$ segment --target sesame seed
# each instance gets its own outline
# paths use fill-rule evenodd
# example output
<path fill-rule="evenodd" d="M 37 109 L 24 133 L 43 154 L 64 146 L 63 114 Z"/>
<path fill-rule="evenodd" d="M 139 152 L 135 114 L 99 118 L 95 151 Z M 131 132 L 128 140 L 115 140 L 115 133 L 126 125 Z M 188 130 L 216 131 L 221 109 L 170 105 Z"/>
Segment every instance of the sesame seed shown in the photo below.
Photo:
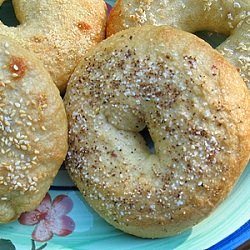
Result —
<path fill-rule="evenodd" d="M 46 129 L 45 126 L 41 126 L 41 129 L 44 131 L 48 130 Z"/>
<path fill-rule="evenodd" d="M 29 149 L 28 148 L 26 145 L 21 145 L 20 148 L 25 151 Z"/>
<path fill-rule="evenodd" d="M 13 67 L 14 70 L 17 71 L 19 70 L 19 67 L 18 66 L 14 64 Z"/>

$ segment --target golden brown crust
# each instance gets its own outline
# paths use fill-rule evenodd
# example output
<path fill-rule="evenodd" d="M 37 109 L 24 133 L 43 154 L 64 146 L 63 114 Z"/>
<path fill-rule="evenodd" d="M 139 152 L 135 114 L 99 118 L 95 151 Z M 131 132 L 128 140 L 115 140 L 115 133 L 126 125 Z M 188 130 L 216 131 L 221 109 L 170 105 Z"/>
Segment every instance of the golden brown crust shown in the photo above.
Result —
<path fill-rule="evenodd" d="M 8 36 L 20 43 L 24 47 L 34 52 L 44 64 L 61 92 L 65 91 L 67 82 L 75 67 L 87 50 L 105 38 L 106 15 L 106 6 L 103 0 L 74 0 L 70 1 L 66 0 L 42 1 L 14 0 L 13 3 L 17 18 L 21 24 L 15 28 L 11 27 L 7 27 L 1 23 L 0 28 L 0 34 Z"/>
<path fill-rule="evenodd" d="M 107 30 L 107 35 L 109 36 L 117 32 L 130 27 L 139 26 L 147 24 L 160 25 L 168 25 L 193 33 L 197 31 L 209 31 L 222 33 L 229 36 L 227 40 L 220 45 L 218 49 L 223 55 L 241 71 L 241 75 L 248 86 L 250 91 L 250 40 L 249 36 L 250 24 L 250 1 L 240 0 L 235 1 L 213 0 L 206 0 L 202 1 L 190 0 L 175 1 L 165 0 L 118 0 L 112 10 L 108 21 Z"/>
<path fill-rule="evenodd" d="M 0 74 L 0 148 L 0 223 L 6 223 L 15 219 L 23 212 L 34 209 L 41 201 L 45 195 L 64 159 L 67 151 L 67 121 L 64 106 L 58 90 L 47 72 L 36 58 L 7 37 L 0 35 L 0 63 L 1 67 Z"/>
<path fill-rule="evenodd" d="M 85 58 L 72 75 L 65 97 L 66 110 L 69 122 L 69 149 L 66 163 L 67 169 L 88 202 L 103 218 L 116 227 L 126 232 L 137 236 L 151 238 L 163 237 L 176 234 L 194 225 L 206 217 L 228 194 L 244 169 L 249 159 L 250 153 L 250 97 L 248 91 L 237 70 L 232 66 L 217 52 L 206 43 L 191 34 L 164 26 L 144 26 L 120 32 L 96 46 Z M 150 153 L 139 132 L 147 126 L 155 145 L 155 154 Z"/>

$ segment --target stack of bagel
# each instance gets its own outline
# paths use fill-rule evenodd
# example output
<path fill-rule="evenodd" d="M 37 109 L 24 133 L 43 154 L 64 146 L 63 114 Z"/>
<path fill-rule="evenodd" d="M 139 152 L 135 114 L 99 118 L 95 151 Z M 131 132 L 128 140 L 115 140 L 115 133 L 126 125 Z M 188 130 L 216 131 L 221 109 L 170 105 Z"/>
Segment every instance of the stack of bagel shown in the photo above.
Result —
<path fill-rule="evenodd" d="M 195 225 L 208 216 L 228 195 L 245 169 L 250 156 L 250 2 L 242 0 L 233 1 L 207 0 L 202 1 L 186 0 L 179 1 L 161 0 L 117 0 L 108 19 L 105 3 L 101 0 L 71 0 L 40 1 L 12 0 L 20 26 L 10 28 L 0 23 L 0 144 L 0 223 L 6 223 L 15 219 L 22 213 L 34 209 L 46 194 L 64 158 L 67 171 L 86 200 L 106 221 L 122 231 L 144 238 L 157 238 L 175 235 Z M 229 37 L 216 50 L 192 33 L 202 30 L 222 33 Z M 150 150 L 141 133 L 147 129 L 152 142 Z M 59 91 L 64 98 L 64 106 Z"/>

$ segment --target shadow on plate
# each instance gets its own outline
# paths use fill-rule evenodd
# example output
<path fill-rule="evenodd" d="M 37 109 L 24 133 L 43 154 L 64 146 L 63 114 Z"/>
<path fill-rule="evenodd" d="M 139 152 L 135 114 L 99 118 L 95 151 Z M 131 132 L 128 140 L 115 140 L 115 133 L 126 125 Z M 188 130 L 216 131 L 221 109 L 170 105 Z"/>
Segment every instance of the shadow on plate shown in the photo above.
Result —
<path fill-rule="evenodd" d="M 139 248 L 145 250 L 150 249 L 174 249 L 183 244 L 188 238 L 192 234 L 192 229 L 187 230 L 181 234 L 172 237 L 168 237 L 159 239 L 145 239 L 133 236 L 125 233 L 117 229 L 109 224 L 94 211 L 87 203 L 79 192 L 77 192 L 77 196 L 83 203 L 84 206 L 93 217 L 92 225 L 90 227 L 88 231 L 83 233 L 82 238 L 83 245 L 85 241 L 89 249 L 102 249 L 131 249 L 131 245 L 133 248 L 133 250 Z"/>
<path fill-rule="evenodd" d="M 11 27 L 15 27 L 19 25 L 19 23 L 16 17 L 15 12 L 13 8 L 12 1 L 8 0 L 5 0 L 0 8 L 0 20 L 7 26 Z"/>

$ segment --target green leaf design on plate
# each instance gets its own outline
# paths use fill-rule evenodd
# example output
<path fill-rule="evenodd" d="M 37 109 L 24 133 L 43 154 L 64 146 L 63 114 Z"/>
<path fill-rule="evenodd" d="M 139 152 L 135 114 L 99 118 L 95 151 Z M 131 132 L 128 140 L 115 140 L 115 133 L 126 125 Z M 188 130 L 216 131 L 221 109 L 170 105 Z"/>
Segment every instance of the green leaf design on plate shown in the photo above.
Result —
<path fill-rule="evenodd" d="M 15 246 L 13 244 L 10 240 L 4 239 L 0 239 L 0 249 L 9 250 L 16 250 Z"/>
<path fill-rule="evenodd" d="M 44 249 L 47 245 L 47 243 L 44 244 L 38 248 L 36 248 L 35 242 L 32 238 L 32 249 L 30 250 L 40 250 Z"/>

